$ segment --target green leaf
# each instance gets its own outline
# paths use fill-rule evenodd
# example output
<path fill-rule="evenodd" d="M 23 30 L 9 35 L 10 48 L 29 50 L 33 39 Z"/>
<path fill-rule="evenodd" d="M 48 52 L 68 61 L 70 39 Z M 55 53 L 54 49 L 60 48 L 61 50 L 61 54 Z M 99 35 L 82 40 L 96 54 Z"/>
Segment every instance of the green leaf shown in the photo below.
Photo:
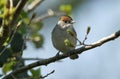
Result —
<path fill-rule="evenodd" d="M 41 31 L 39 30 L 42 28 L 43 24 L 44 23 L 38 22 L 37 23 L 31 22 L 30 26 L 32 30 L 30 31 L 35 32 Z"/>
<path fill-rule="evenodd" d="M 32 75 L 32 77 L 31 75 L 32 79 L 38 79 L 41 75 L 41 69 L 39 68 L 37 69 L 30 69 L 30 71 Z"/>
<path fill-rule="evenodd" d="M 6 4 L 6 0 L 0 0 L 0 11 L 3 10 L 4 4 Z"/>
<path fill-rule="evenodd" d="M 26 46 L 24 42 L 22 34 L 21 34 L 17 32 L 16 32 L 12 40 L 10 46 L 11 44 L 11 49 L 12 49 L 14 53 L 20 52 L 22 49 L 24 45 L 24 50 L 26 47 Z"/>
<path fill-rule="evenodd" d="M 5 63 L 2 68 L 3 73 L 5 74 L 9 71 L 12 70 L 12 66 L 16 63 L 15 61 L 12 61 Z"/>
<path fill-rule="evenodd" d="M 26 13 L 23 9 L 20 14 L 21 18 L 28 18 L 28 16 L 27 11 Z"/>
<path fill-rule="evenodd" d="M 66 46 L 69 46 L 70 45 L 70 41 L 67 39 L 65 39 L 64 42 Z"/>
<path fill-rule="evenodd" d="M 30 37 L 31 42 L 32 41 L 36 48 L 38 48 L 42 47 L 43 43 L 43 36 L 39 34 L 36 33 L 34 34 Z"/>
<path fill-rule="evenodd" d="M 71 30 L 67 29 L 67 33 L 71 35 L 72 36 L 74 36 L 74 34 Z"/>
<path fill-rule="evenodd" d="M 70 41 L 69 39 L 65 39 L 64 41 L 65 45 L 71 47 L 75 47 Z"/>
<path fill-rule="evenodd" d="M 0 57 L 0 66 L 1 68 L 4 64 L 5 63 L 6 63 L 8 59 L 12 57 L 12 53 L 10 49 L 8 47 L 2 54 L 0 53 L 1 54 Z M 0 51 L 2 51 L 3 50 L 5 46 L 1 47 Z"/>
<path fill-rule="evenodd" d="M 26 24 L 25 23 L 21 23 L 23 24 L 19 27 L 18 32 L 23 35 L 26 33 L 27 29 Z"/>
<path fill-rule="evenodd" d="M 59 10 L 67 13 L 67 15 L 71 15 L 72 7 L 70 4 L 65 4 L 67 5 L 61 5 L 59 8 Z"/>

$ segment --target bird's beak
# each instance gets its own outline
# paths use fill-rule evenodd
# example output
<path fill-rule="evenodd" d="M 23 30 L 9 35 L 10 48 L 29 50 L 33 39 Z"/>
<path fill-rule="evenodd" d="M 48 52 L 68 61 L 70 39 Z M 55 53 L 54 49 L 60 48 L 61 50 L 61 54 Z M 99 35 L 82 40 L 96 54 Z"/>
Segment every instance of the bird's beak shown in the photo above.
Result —
<path fill-rule="evenodd" d="M 76 21 L 71 21 L 71 24 L 74 24 L 75 22 Z"/>

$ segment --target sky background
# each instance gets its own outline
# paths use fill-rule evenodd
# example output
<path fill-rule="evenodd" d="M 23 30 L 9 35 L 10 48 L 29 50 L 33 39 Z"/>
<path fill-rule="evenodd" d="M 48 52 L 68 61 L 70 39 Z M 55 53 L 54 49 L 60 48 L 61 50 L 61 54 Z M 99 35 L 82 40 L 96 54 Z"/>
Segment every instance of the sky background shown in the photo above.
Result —
<path fill-rule="evenodd" d="M 120 79 L 120 38 L 117 39 L 109 42 L 99 47 L 86 51 L 79 55 L 79 59 L 77 59 L 73 61 L 68 58 L 61 60 L 63 62 L 57 62 L 50 64 L 47 66 L 43 66 L 41 67 L 42 73 L 42 75 L 45 75 L 53 70 L 55 70 L 55 72 L 47 77 L 46 79 Z M 89 26 L 91 26 L 91 30 L 87 40 L 86 43 L 89 44 L 94 42 L 117 31 L 120 29 L 120 0 L 100 0 L 102 1 L 94 0 L 87 0 L 82 3 L 82 4 L 78 2 L 73 8 L 72 13 L 73 18 L 76 22 L 74 25 L 74 27 L 77 33 L 79 39 L 82 40 L 84 39 L 86 28 Z M 44 22 L 44 26 L 40 32 L 44 37 L 44 44 L 42 48 L 36 50 L 32 44 L 28 42 L 27 44 L 27 48 L 24 52 L 23 57 L 27 57 L 42 58 L 48 58 L 54 56 L 57 52 L 57 51 L 53 46 L 51 40 L 51 32 L 54 27 L 56 24 L 59 18 L 60 17 L 51 17 L 53 18 L 46 19 L 42 22 Z M 34 11 L 36 11 L 38 15 L 40 15 L 50 8 L 54 10 L 54 9 L 57 10 L 53 7 L 55 6 L 66 3 L 71 3 L 71 0 L 66 0 L 66 2 L 63 0 L 46 0 Z M 26 64 L 29 64 L 36 61 L 26 61 Z M 78 0 L 74 0 L 76 1 Z"/>

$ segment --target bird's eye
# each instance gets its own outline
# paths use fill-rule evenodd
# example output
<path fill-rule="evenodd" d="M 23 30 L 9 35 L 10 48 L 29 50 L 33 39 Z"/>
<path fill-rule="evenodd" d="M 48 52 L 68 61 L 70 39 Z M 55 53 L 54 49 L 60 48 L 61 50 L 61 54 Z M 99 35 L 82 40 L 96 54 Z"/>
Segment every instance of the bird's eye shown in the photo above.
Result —
<path fill-rule="evenodd" d="M 69 21 L 64 21 L 66 23 Z"/>

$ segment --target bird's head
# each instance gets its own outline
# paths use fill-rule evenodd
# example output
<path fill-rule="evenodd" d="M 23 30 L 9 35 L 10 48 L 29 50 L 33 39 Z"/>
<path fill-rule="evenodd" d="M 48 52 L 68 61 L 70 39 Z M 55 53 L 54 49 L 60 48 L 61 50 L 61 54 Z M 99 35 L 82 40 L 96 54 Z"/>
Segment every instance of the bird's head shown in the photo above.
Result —
<path fill-rule="evenodd" d="M 58 22 L 58 25 L 62 28 L 66 28 L 72 26 L 74 25 L 72 24 L 76 22 L 74 21 L 73 20 L 70 16 L 64 15 L 65 16 L 61 16 Z"/>

